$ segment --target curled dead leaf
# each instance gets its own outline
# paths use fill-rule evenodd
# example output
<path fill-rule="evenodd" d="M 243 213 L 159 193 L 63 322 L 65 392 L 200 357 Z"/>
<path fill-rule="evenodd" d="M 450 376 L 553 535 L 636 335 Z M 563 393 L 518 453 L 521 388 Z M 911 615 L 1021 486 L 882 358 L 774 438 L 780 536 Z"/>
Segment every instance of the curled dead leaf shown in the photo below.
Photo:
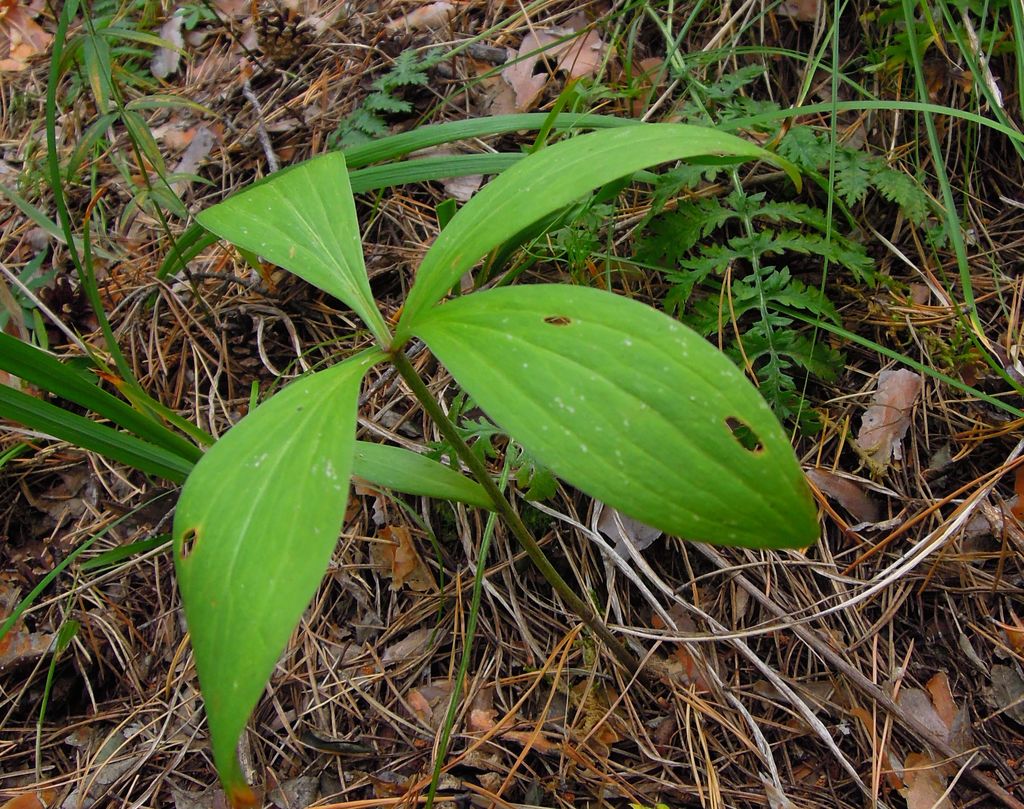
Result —
<path fill-rule="evenodd" d="M 184 39 L 182 31 L 184 17 L 182 13 L 176 12 L 170 16 L 160 29 L 159 37 L 169 45 L 159 47 L 151 60 L 150 67 L 151 72 L 156 79 L 163 80 L 177 72 L 179 67 L 181 52 L 184 46 Z"/>
<path fill-rule="evenodd" d="M 455 6 L 449 2 L 433 2 L 422 6 L 396 19 L 385 26 L 385 30 L 392 34 L 402 31 L 413 31 L 427 29 L 437 29 L 445 27 L 455 14 Z"/>
<path fill-rule="evenodd" d="M 814 468 L 806 470 L 806 474 L 815 487 L 838 502 L 858 523 L 876 523 L 880 518 L 880 509 L 877 503 L 867 494 L 859 480 L 852 476 L 841 475 L 824 469 Z"/>
<path fill-rule="evenodd" d="M 433 578 L 423 562 L 414 544 L 409 528 L 405 526 L 385 526 L 381 531 L 380 540 L 370 545 L 370 562 L 392 578 L 391 588 L 396 591 L 407 585 L 413 591 L 422 592 L 437 589 Z"/>
<path fill-rule="evenodd" d="M 26 3 L 15 0 L 7 0 L 0 4 L 0 72 L 16 72 L 26 69 L 30 59 L 46 51 L 52 40 L 52 35 L 48 33 L 35 21 L 35 17 L 44 9 L 44 3 L 38 0 Z"/>
<path fill-rule="evenodd" d="M 502 77 L 513 89 L 515 96 L 514 111 L 527 111 L 535 104 L 551 76 L 557 72 L 564 72 L 569 80 L 595 74 L 603 63 L 606 46 L 595 30 L 581 31 L 586 21 L 578 15 L 570 27 L 545 30 L 531 31 L 524 36 L 515 60 L 502 71 Z M 578 36 L 570 37 L 577 32 Z"/>
<path fill-rule="evenodd" d="M 785 0 L 777 7 L 776 12 L 779 16 L 788 17 L 799 22 L 813 22 L 817 20 L 820 12 L 820 7 L 819 0 Z"/>
<path fill-rule="evenodd" d="M 1011 611 L 1011 624 L 1004 623 L 997 621 L 995 622 L 1004 632 L 1008 646 L 1016 652 L 1024 651 L 1024 622 L 1015 613 Z"/>
<path fill-rule="evenodd" d="M 424 686 L 411 690 L 405 699 L 416 717 L 428 727 L 435 731 L 439 729 L 444 718 L 452 689 L 452 682 L 448 680 L 438 680 Z"/>
<path fill-rule="evenodd" d="M 624 559 L 630 558 L 629 546 L 639 552 L 651 545 L 664 532 L 625 515 L 613 508 L 595 500 L 594 507 L 599 512 L 596 523 L 597 530 L 610 540 L 615 543 L 615 552 Z"/>
<path fill-rule="evenodd" d="M 875 475 L 886 471 L 893 460 L 902 460 L 902 441 L 909 429 L 911 411 L 921 391 L 922 376 L 906 369 L 901 369 L 894 371 L 882 371 L 879 375 L 876 389 L 871 404 L 862 417 L 862 424 L 854 446 Z"/>
<path fill-rule="evenodd" d="M 26 793 L 12 798 L 5 802 L 0 809 L 47 809 L 55 799 L 57 794 L 56 790 L 49 789 L 39 791 Z"/>
<path fill-rule="evenodd" d="M 1002 665 L 994 665 L 991 670 L 991 680 L 992 684 L 989 696 L 989 702 L 997 710 L 1004 711 L 1006 715 L 1024 726 L 1024 678 L 1016 668 Z"/>
<path fill-rule="evenodd" d="M 382 665 L 387 666 L 416 657 L 425 651 L 434 631 L 429 628 L 422 628 L 409 633 L 401 640 L 388 647 L 381 656 Z"/>

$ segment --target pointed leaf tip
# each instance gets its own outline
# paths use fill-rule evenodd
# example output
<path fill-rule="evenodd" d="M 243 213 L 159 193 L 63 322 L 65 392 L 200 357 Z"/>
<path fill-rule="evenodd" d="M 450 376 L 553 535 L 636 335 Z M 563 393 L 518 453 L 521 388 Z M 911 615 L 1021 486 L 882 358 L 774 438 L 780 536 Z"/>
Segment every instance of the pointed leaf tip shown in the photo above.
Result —
<path fill-rule="evenodd" d="M 335 546 L 344 517 L 353 455 L 357 401 L 362 376 L 385 355 L 371 350 L 293 382 L 241 420 L 204 455 L 186 481 L 174 519 L 175 564 L 207 715 L 215 761 L 226 789 L 241 801 L 247 794 L 236 756 L 237 743 L 272 671 L 297 622 L 315 592 Z"/>
<path fill-rule="evenodd" d="M 201 225 L 219 236 L 280 266 L 336 297 L 354 310 L 380 338 L 387 334 L 387 328 L 374 302 L 363 259 L 360 231 L 344 156 L 339 152 L 330 152 L 278 172 L 200 213 L 197 218 Z"/>

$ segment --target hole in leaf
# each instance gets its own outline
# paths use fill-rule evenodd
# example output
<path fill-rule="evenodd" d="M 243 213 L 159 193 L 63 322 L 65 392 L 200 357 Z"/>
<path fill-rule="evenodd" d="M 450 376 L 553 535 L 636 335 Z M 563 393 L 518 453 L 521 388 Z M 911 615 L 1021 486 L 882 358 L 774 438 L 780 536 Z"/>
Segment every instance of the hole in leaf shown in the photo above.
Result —
<path fill-rule="evenodd" d="M 755 432 L 745 422 L 733 417 L 728 417 L 725 421 L 726 425 L 730 430 L 737 441 L 743 448 L 751 452 L 757 453 L 763 450 L 763 446 Z"/>
<path fill-rule="evenodd" d="M 195 549 L 196 542 L 198 541 L 198 531 L 194 528 L 188 528 L 182 535 L 180 549 L 180 558 L 183 560 L 187 559 Z"/>
<path fill-rule="evenodd" d="M 556 315 L 551 316 L 544 317 L 544 322 L 552 325 L 561 326 L 568 325 L 572 322 L 570 318 L 566 316 Z"/>
<path fill-rule="evenodd" d="M 538 55 L 532 71 L 532 75 L 553 75 L 557 67 L 556 63 L 550 60 L 547 55 L 542 53 Z"/>

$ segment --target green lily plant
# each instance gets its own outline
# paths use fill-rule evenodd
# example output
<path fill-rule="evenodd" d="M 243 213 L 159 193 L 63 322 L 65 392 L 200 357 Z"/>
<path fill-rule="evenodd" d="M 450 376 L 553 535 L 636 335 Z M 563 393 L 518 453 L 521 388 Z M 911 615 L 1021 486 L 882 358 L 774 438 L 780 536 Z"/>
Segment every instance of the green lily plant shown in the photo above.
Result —
<path fill-rule="evenodd" d="M 791 165 L 747 141 L 712 130 L 674 124 L 640 124 L 580 135 L 533 152 L 489 183 L 452 218 L 426 254 L 393 331 L 373 300 L 363 260 L 361 238 L 344 155 L 332 152 L 280 172 L 198 215 L 200 225 L 243 249 L 260 255 L 340 299 L 364 321 L 376 344 L 331 367 L 302 377 L 256 408 L 207 450 L 186 479 L 173 528 L 175 561 L 218 770 L 232 802 L 244 806 L 252 797 L 237 761 L 235 747 L 274 667 L 326 570 L 343 524 L 351 474 L 397 490 L 456 500 L 497 511 L 564 601 L 627 666 L 633 657 L 556 572 L 476 455 L 466 446 L 403 352 L 413 338 L 421 339 L 492 420 L 570 485 L 654 527 L 693 540 L 758 548 L 804 547 L 817 539 L 816 509 L 785 433 L 755 389 L 729 360 L 700 337 L 660 311 L 610 292 L 557 284 L 494 288 L 443 301 L 453 285 L 483 257 L 537 222 L 577 202 L 584 195 L 653 165 L 685 159 L 716 161 L 769 160 L 797 178 Z M 358 396 L 363 378 L 372 367 L 391 362 L 474 476 L 400 448 L 355 441 Z"/>

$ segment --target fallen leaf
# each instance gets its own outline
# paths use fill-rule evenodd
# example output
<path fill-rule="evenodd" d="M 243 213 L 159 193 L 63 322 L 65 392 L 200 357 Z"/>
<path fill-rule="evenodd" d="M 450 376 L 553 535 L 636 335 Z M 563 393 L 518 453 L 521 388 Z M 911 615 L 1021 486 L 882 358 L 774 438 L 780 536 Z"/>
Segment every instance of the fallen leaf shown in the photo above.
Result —
<path fill-rule="evenodd" d="M 944 796 L 946 788 L 946 780 L 935 763 L 930 757 L 919 754 L 910 754 L 904 764 L 904 782 L 907 788 L 900 791 L 907 801 L 907 809 L 954 809 L 948 797 Z"/>
<path fill-rule="evenodd" d="M 947 675 L 943 672 L 938 672 L 926 683 L 926 689 L 930 696 L 936 712 L 947 728 L 952 729 L 958 714 L 950 688 Z"/>
<path fill-rule="evenodd" d="M 402 31 L 413 31 L 425 29 L 438 29 L 447 25 L 456 12 L 453 4 L 449 2 L 432 2 L 396 19 L 385 26 L 386 31 L 393 34 Z"/>
<path fill-rule="evenodd" d="M 172 173 L 191 175 L 197 172 L 201 164 L 209 154 L 217 139 L 213 131 L 205 125 L 200 125 L 195 131 L 184 153 L 174 168 Z M 172 187 L 179 195 L 190 184 L 189 180 L 183 179 L 175 182 Z"/>
<path fill-rule="evenodd" d="M 630 117 L 641 118 L 648 108 L 652 97 L 656 89 L 664 83 L 666 73 L 663 59 L 659 57 L 648 57 L 635 64 L 630 73 L 623 71 L 621 76 L 623 83 L 633 88 L 629 102 Z"/>
<path fill-rule="evenodd" d="M 320 778 L 315 776 L 300 776 L 283 781 L 275 788 L 269 791 L 267 797 L 272 804 L 279 809 L 300 809 L 308 806 L 318 799 L 320 791 Z"/>
<path fill-rule="evenodd" d="M 416 657 L 425 650 L 433 633 L 433 629 L 423 628 L 409 633 L 406 637 L 386 649 L 381 657 L 382 665 L 387 666 Z"/>
<path fill-rule="evenodd" d="M 1011 611 L 1011 616 L 1012 624 L 1007 624 L 997 621 L 993 622 L 1004 631 L 1008 646 L 1016 652 L 1024 651 L 1024 622 L 1015 613 Z"/>
<path fill-rule="evenodd" d="M 169 46 L 160 46 L 152 58 L 150 64 L 151 72 L 155 78 L 162 80 L 175 73 L 179 68 L 181 52 L 184 46 L 184 38 L 182 32 L 184 17 L 180 11 L 174 13 L 165 21 L 158 34 L 161 39 L 167 42 Z"/>
<path fill-rule="evenodd" d="M 56 790 L 49 789 L 37 791 L 38 792 L 25 793 L 10 799 L 4 803 L 0 809 L 47 809 L 56 796 Z"/>
<path fill-rule="evenodd" d="M 468 175 L 449 178 L 442 181 L 443 188 L 448 195 L 459 202 L 467 202 L 479 189 L 484 179 L 483 175 Z M 449 156 L 463 154 L 459 149 L 449 145 L 442 145 L 415 151 L 411 156 L 415 158 L 437 156 Z"/>
<path fill-rule="evenodd" d="M 0 639 L 0 670 L 24 660 L 37 658 L 45 653 L 49 648 L 54 638 L 52 634 L 46 633 L 30 632 L 21 626 L 16 625 Z"/>
<path fill-rule="evenodd" d="M 251 0 L 214 0 L 213 5 L 218 13 L 230 19 L 239 19 L 250 14 L 252 6 Z"/>
<path fill-rule="evenodd" d="M 514 92 L 514 111 L 521 112 L 530 109 L 540 95 L 549 78 L 546 72 L 535 73 L 535 68 L 543 56 L 533 51 L 551 51 L 558 38 L 550 33 L 529 31 L 524 37 L 514 61 L 502 70 L 501 75 Z"/>
<path fill-rule="evenodd" d="M 483 181 L 483 175 L 465 175 L 467 176 L 456 177 L 448 179 L 443 182 L 443 187 L 448 196 L 460 202 L 466 202 L 478 191 Z"/>
<path fill-rule="evenodd" d="M 680 683 L 685 687 L 693 686 L 695 693 L 706 693 L 711 690 L 705 676 L 703 665 L 685 645 L 680 643 L 664 662 L 664 673 L 670 679 Z"/>
<path fill-rule="evenodd" d="M 492 730 L 496 725 L 496 710 L 493 706 L 493 698 L 494 692 L 493 688 L 488 687 L 480 690 L 474 695 L 467 720 L 467 727 L 468 731 L 485 732 Z"/>
<path fill-rule="evenodd" d="M 853 476 L 841 475 L 821 468 L 813 468 L 806 471 L 807 476 L 815 486 L 825 494 L 837 501 L 858 523 L 876 523 L 880 518 L 880 507 L 865 491 L 858 478 Z"/>
<path fill-rule="evenodd" d="M 662 531 L 625 515 L 615 509 L 595 500 L 595 509 L 600 509 L 596 525 L 598 531 L 615 543 L 614 550 L 622 559 L 630 559 L 629 545 L 633 547 L 637 552 L 643 551 L 662 535 Z"/>
<path fill-rule="evenodd" d="M 1016 669 L 1009 666 L 993 665 L 991 671 L 991 678 L 992 684 L 989 703 L 995 708 L 1002 711 L 1018 723 L 1024 726 L 1024 679 Z"/>
<path fill-rule="evenodd" d="M 435 583 L 414 545 L 410 530 L 404 526 L 385 526 L 381 531 L 380 540 L 370 545 L 370 557 L 373 565 L 381 569 L 392 578 L 391 589 L 397 591 L 404 585 L 415 591 L 420 592 L 437 589 Z"/>
<path fill-rule="evenodd" d="M 799 22 L 813 22 L 817 20 L 819 15 L 819 0 L 785 0 L 777 7 L 776 11 L 779 16 L 790 18 Z"/>
<path fill-rule="evenodd" d="M 228 809 L 228 803 L 224 791 L 218 786 L 211 787 L 200 791 L 186 791 L 171 785 L 169 788 L 173 802 L 174 809 Z"/>
<path fill-rule="evenodd" d="M 566 35 L 578 32 L 587 23 L 583 17 L 577 16 L 574 20 L 574 24 L 567 27 L 547 30 L 531 31 L 524 36 L 514 62 L 502 70 L 502 78 L 513 88 L 515 95 L 515 111 L 523 112 L 531 108 L 536 102 L 552 74 L 561 71 L 570 79 L 593 75 L 603 63 L 606 46 L 595 30 L 591 29 L 567 40 Z M 549 68 L 538 71 L 538 65 Z"/>
<path fill-rule="evenodd" d="M 770 809 L 795 809 L 795 806 L 785 793 L 764 773 L 760 773 L 759 777 L 765 790 L 766 795 Z"/>
<path fill-rule="evenodd" d="M 408 694 L 406 699 L 409 706 L 417 718 L 434 731 L 439 729 L 444 719 L 452 688 L 452 682 L 448 680 L 438 680 L 421 687 L 411 690 Z"/>
<path fill-rule="evenodd" d="M 924 690 L 913 688 L 906 688 L 900 692 L 897 702 L 906 714 L 913 716 L 930 731 L 933 736 L 943 741 L 947 741 L 950 733 L 950 726 L 945 723 L 934 706 L 930 697 Z"/>
<path fill-rule="evenodd" d="M 875 474 L 883 473 L 893 460 L 902 460 L 902 440 L 910 427 L 910 414 L 921 390 L 922 376 L 904 368 L 896 371 L 882 371 L 879 376 L 875 393 L 871 405 L 862 417 L 862 424 L 855 443 L 856 448 Z"/>
<path fill-rule="evenodd" d="M 30 3 L 20 3 L 16 0 L 1 0 L 0 5 L 0 72 L 15 72 L 23 70 L 28 66 L 28 60 L 46 51 L 52 40 L 52 35 L 43 30 L 34 19 L 44 8 L 43 2 L 36 0 Z"/>

